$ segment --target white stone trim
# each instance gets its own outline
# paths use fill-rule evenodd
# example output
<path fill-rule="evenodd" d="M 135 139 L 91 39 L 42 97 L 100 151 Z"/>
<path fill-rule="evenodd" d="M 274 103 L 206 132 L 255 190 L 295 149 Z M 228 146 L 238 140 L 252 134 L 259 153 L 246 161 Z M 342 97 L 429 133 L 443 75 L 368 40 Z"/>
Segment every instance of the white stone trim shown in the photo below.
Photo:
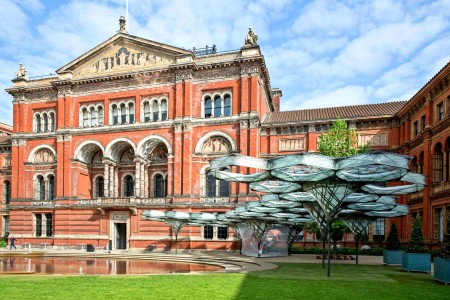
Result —
<path fill-rule="evenodd" d="M 231 151 L 233 151 L 233 152 L 237 150 L 237 148 L 236 144 L 233 139 L 230 135 L 224 132 L 220 131 L 213 131 L 206 134 L 199 139 L 196 145 L 195 149 L 195 153 L 201 153 L 203 145 L 208 139 L 213 137 L 215 136 L 219 136 L 225 138 L 230 143 L 231 147 Z"/>
<path fill-rule="evenodd" d="M 133 149 L 136 156 L 136 147 L 134 143 L 129 139 L 125 138 L 117 138 L 113 140 L 106 146 L 104 153 L 104 157 L 112 159 L 111 154 L 112 147 L 117 143 L 120 142 L 128 142 Z"/>
<path fill-rule="evenodd" d="M 143 99 L 141 103 L 141 108 L 140 123 L 147 123 L 159 121 L 165 121 L 169 119 L 169 101 L 167 96 L 159 96 L 161 97 L 145 98 Z M 146 122 L 145 119 L 145 114 L 144 107 L 147 102 L 149 105 L 150 119 L 151 120 Z M 157 120 L 153 120 L 153 104 L 156 102 L 158 106 L 158 118 Z M 166 103 L 166 109 L 167 107 L 166 113 L 167 115 L 165 120 L 162 120 L 162 102 L 165 101 Z"/>
<path fill-rule="evenodd" d="M 143 152 L 145 144 L 149 141 L 153 139 L 163 142 L 166 146 L 168 151 L 168 155 L 172 155 L 173 154 L 173 150 L 170 144 L 164 137 L 157 135 L 151 135 L 146 137 L 139 142 L 137 146 L 137 151 L 135 151 L 135 154 L 137 154 L 143 157 L 144 157 L 144 153 Z"/>
<path fill-rule="evenodd" d="M 84 161 L 82 155 L 83 154 L 82 151 L 83 147 L 89 144 L 94 144 L 98 146 L 102 151 L 104 154 L 105 152 L 103 145 L 99 142 L 95 140 L 88 140 L 83 142 L 76 148 L 76 149 L 74 152 L 74 158 L 75 158 L 81 161 Z"/>

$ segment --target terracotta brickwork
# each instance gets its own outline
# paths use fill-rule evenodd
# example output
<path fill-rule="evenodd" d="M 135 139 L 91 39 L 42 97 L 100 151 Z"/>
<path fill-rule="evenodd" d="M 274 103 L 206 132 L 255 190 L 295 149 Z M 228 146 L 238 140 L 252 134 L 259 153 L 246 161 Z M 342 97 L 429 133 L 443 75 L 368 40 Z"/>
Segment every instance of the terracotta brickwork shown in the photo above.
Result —
<path fill-rule="evenodd" d="M 427 240 L 434 243 L 440 220 L 433 214 L 450 212 L 449 135 L 447 124 L 450 104 L 448 86 L 449 66 L 445 67 L 410 101 L 327 109 L 279 112 L 282 90 L 271 88 L 268 71 L 258 45 L 247 45 L 237 51 L 197 55 L 190 51 L 136 37 L 121 31 L 106 41 L 58 70 L 57 76 L 36 80 L 16 77 L 8 90 L 13 100 L 13 134 L 0 140 L 0 174 L 2 198 L 2 233 L 12 232 L 23 242 L 59 247 L 90 244 L 103 247 L 111 240 L 113 249 L 144 248 L 153 245 L 161 249 L 173 246 L 173 232 L 167 224 L 141 219 L 142 212 L 149 209 L 176 210 L 191 212 L 226 212 L 242 202 L 259 199 L 245 184 L 224 184 L 212 181 L 208 174 L 208 162 L 214 158 L 232 153 L 262 157 L 317 150 L 317 141 L 339 115 L 358 131 L 360 144 L 370 142 L 373 149 L 395 151 L 416 156 L 415 162 L 428 177 L 429 185 L 423 193 L 398 200 L 412 205 L 412 212 L 422 216 Z M 231 229 L 185 226 L 179 234 L 178 248 L 235 249 L 237 239 Z M 402 238 L 406 240 L 411 217 L 395 220 L 400 225 Z M 426 123 L 415 132 L 413 126 L 420 123 L 424 114 Z M 9 199 L 5 200 L 6 182 L 9 182 Z"/>

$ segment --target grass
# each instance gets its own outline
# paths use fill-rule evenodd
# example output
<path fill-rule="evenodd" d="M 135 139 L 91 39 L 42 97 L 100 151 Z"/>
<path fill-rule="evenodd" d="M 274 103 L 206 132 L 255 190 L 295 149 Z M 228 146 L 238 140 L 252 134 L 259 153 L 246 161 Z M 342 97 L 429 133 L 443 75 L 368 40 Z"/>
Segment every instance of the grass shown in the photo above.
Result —
<path fill-rule="evenodd" d="M 332 265 L 332 278 L 326 278 L 326 270 L 322 269 L 320 264 L 310 264 L 278 263 L 279 269 L 241 274 L 170 275 L 144 276 L 8 276 L 4 275 L 0 277 L 0 290 L 3 295 L 9 295 L 18 299 L 163 299 L 298 299 L 442 299 L 449 299 L 450 287 L 435 282 L 432 276 L 428 274 L 403 272 L 397 267 L 350 265 Z"/>

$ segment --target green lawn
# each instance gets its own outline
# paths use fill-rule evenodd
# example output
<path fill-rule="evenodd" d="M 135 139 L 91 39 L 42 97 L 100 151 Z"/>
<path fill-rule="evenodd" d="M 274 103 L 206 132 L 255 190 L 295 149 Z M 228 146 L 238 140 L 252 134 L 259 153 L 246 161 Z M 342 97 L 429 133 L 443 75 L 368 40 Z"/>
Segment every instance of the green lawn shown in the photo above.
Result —
<path fill-rule="evenodd" d="M 446 286 L 436 282 L 431 275 L 418 273 L 406 273 L 397 268 L 381 266 L 332 265 L 332 278 L 326 278 L 326 270 L 322 269 L 320 264 L 307 264 L 279 263 L 280 268 L 273 270 L 239 274 L 140 276 L 0 276 L 0 291 L 6 297 L 17 299 L 172 299 L 331 299 L 434 299 L 450 299 L 450 286 Z"/>

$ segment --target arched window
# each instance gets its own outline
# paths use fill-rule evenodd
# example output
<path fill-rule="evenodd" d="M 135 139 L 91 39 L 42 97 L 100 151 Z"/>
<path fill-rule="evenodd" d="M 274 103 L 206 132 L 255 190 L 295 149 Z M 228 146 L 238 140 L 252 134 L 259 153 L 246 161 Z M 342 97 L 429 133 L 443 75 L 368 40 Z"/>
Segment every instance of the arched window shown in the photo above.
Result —
<path fill-rule="evenodd" d="M 163 121 L 167 120 L 167 102 L 166 100 L 162 100 L 161 105 L 161 118 Z"/>
<path fill-rule="evenodd" d="M 43 116 L 43 131 L 46 132 L 48 131 L 48 117 L 46 113 L 44 113 Z"/>
<path fill-rule="evenodd" d="M 145 102 L 144 105 L 144 122 L 149 122 L 151 117 L 150 110 L 150 106 L 149 102 Z"/>
<path fill-rule="evenodd" d="M 39 176 L 38 179 L 39 198 L 39 200 L 45 200 L 45 182 L 43 177 L 41 176 Z"/>
<path fill-rule="evenodd" d="M 161 174 L 159 174 L 155 176 L 154 185 L 154 197 L 157 198 L 162 198 L 166 196 L 166 182 L 164 178 Z"/>
<path fill-rule="evenodd" d="M 121 104 L 120 106 L 121 118 L 121 124 L 126 124 L 127 122 L 127 113 L 125 104 Z"/>
<path fill-rule="evenodd" d="M 54 113 L 50 113 L 49 116 L 49 123 L 50 131 L 53 131 L 51 132 L 55 131 L 55 115 Z"/>
<path fill-rule="evenodd" d="M 89 119 L 88 115 L 88 111 L 85 107 L 82 111 L 83 121 L 83 127 L 87 127 L 88 125 Z"/>
<path fill-rule="evenodd" d="M 231 99 L 230 95 L 226 94 L 225 96 L 224 103 L 224 116 L 231 116 Z"/>
<path fill-rule="evenodd" d="M 53 175 L 50 175 L 48 179 L 48 198 L 46 199 L 51 200 L 55 199 L 54 198 L 55 184 L 55 179 Z"/>
<path fill-rule="evenodd" d="M 158 121 L 159 117 L 159 106 L 157 101 L 154 101 L 152 105 L 153 117 L 153 122 Z"/>
<path fill-rule="evenodd" d="M 205 118 L 209 118 L 212 117 L 212 101 L 210 97 L 209 96 L 205 98 L 205 102 L 204 107 L 205 112 L 204 114 Z"/>
<path fill-rule="evenodd" d="M 208 172 L 206 178 L 206 197 L 215 197 L 216 195 L 216 179 L 213 175 Z"/>
<path fill-rule="evenodd" d="M 118 123 L 118 107 L 115 105 L 113 105 L 112 108 L 113 125 L 117 125 Z"/>
<path fill-rule="evenodd" d="M 36 114 L 35 117 L 35 123 L 36 125 L 35 130 L 37 133 L 41 132 L 41 118 L 39 114 Z"/>
<path fill-rule="evenodd" d="M 214 101 L 214 117 L 220 117 L 222 112 L 222 100 L 220 96 L 215 96 Z"/>
<path fill-rule="evenodd" d="M 3 190 L 3 199 L 5 204 L 10 204 L 11 196 L 11 186 L 10 182 L 6 180 L 4 183 Z"/>
<path fill-rule="evenodd" d="M 98 125 L 100 126 L 104 124 L 104 116 L 103 107 L 99 107 L 98 110 Z"/>
<path fill-rule="evenodd" d="M 90 111 L 91 118 L 91 122 L 90 126 L 93 127 L 97 125 L 97 113 L 95 109 L 93 108 L 91 108 Z"/>
<path fill-rule="evenodd" d="M 100 176 L 96 178 L 95 183 L 95 196 L 98 197 L 104 197 L 104 178 L 101 176 Z"/>
<path fill-rule="evenodd" d="M 134 196 L 134 183 L 133 178 L 131 175 L 127 175 L 124 179 L 124 197 L 130 197 Z"/>
<path fill-rule="evenodd" d="M 132 124 L 135 122 L 135 110 L 134 105 L 135 104 L 131 103 L 129 105 L 129 123 Z"/>

